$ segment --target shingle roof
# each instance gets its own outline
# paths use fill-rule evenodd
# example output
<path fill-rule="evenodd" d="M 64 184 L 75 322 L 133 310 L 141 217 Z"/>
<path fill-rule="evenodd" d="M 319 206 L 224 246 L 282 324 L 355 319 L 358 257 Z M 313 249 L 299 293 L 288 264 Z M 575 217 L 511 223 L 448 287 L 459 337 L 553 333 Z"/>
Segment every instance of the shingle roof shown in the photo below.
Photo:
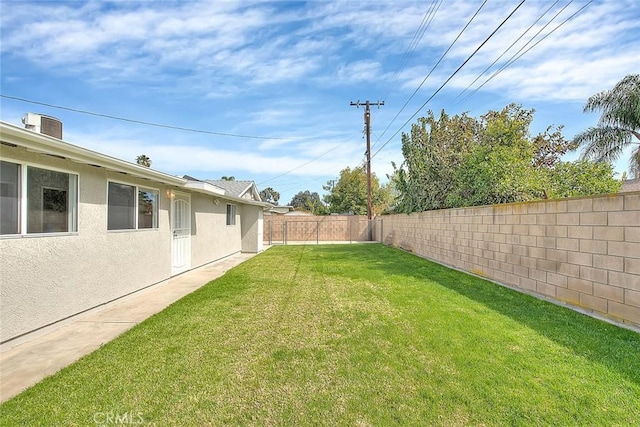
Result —
<path fill-rule="evenodd" d="M 622 192 L 639 191 L 640 191 L 640 178 L 636 179 L 626 180 L 622 182 Z"/>
<path fill-rule="evenodd" d="M 253 186 L 253 181 L 233 180 L 235 181 L 219 180 L 206 180 L 204 181 L 223 189 L 229 194 L 235 197 L 243 197 L 246 192 Z"/>

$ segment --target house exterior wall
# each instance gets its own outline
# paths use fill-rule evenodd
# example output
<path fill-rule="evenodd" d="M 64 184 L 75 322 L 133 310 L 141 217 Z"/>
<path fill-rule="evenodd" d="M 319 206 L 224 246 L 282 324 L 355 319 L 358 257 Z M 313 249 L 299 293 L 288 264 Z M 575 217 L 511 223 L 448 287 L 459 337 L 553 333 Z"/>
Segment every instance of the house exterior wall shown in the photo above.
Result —
<path fill-rule="evenodd" d="M 640 192 L 591 197 L 442 210 L 385 216 L 375 224 L 377 240 L 415 253 L 420 256 L 476 274 L 526 292 L 535 294 L 640 328 Z"/>
<path fill-rule="evenodd" d="M 242 252 L 253 253 L 257 253 L 263 251 L 263 210 L 262 206 L 244 205 L 241 208 L 242 249 Z"/>
<path fill-rule="evenodd" d="M 197 267 L 241 251 L 241 228 L 238 209 L 236 213 L 236 225 L 226 226 L 226 202 L 208 195 L 193 193 L 191 197 L 192 215 L 191 225 L 192 229 L 191 238 L 191 268 Z"/>
<path fill-rule="evenodd" d="M 162 280 L 170 275 L 170 261 L 169 202 L 164 196 L 167 187 L 150 185 L 149 181 L 130 179 L 125 175 L 44 155 L 32 153 L 22 149 L 2 146 L 2 160 L 22 162 L 38 167 L 62 169 L 78 175 L 78 232 L 49 235 L 30 235 L 19 237 L 3 236 L 0 241 L 0 342 L 30 331 L 96 306 Z M 136 185 L 158 189 L 160 194 L 158 224 L 158 229 L 127 231 L 107 231 L 107 183 L 109 179 Z"/>
<path fill-rule="evenodd" d="M 238 206 L 235 226 L 226 226 L 226 202 L 220 199 L 216 205 L 214 196 L 171 185 L 167 185 L 94 166 L 32 152 L 20 147 L 11 147 L 3 145 L 0 152 L 2 160 L 48 169 L 58 169 L 78 175 L 78 232 L 13 236 L 9 235 L 0 236 L 0 343 L 5 342 L 162 281 L 171 276 L 171 192 L 176 191 L 191 194 L 191 269 L 241 251 L 242 245 L 240 210 Z M 158 228 L 150 229 L 108 231 L 107 226 L 107 204 L 108 184 L 109 180 L 158 191 Z"/>

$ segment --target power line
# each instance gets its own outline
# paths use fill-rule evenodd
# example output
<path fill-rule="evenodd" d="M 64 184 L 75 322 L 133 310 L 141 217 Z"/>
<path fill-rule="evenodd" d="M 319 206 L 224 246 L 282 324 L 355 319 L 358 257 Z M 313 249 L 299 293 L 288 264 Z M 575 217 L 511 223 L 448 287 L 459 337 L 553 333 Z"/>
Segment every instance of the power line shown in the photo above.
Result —
<path fill-rule="evenodd" d="M 389 123 L 380 136 L 380 138 L 373 144 L 372 148 L 374 148 L 379 141 L 386 132 L 395 121 L 400 114 L 404 111 L 408 104 L 413 98 L 424 84 L 436 68 L 455 44 L 458 40 L 475 18 L 487 2 L 487 0 L 484 1 L 477 10 L 446 50 L 441 56 L 420 84 L 414 91 L 398 112 Z"/>
<path fill-rule="evenodd" d="M 486 84 L 515 62 L 532 49 L 567 22 L 580 13 L 594 1 L 591 0 L 570 16 L 534 44 L 526 50 L 520 54 L 521 51 L 543 30 L 566 8 L 566 6 L 551 20 L 522 48 L 517 52 L 499 69 L 495 72 L 471 93 L 464 98 L 461 102 L 463 102 L 467 100 L 481 89 Z"/>
<path fill-rule="evenodd" d="M 120 117 L 99 113 L 67 107 L 50 104 L 2 94 L 0 94 L 0 97 L 52 108 L 105 118 L 143 125 L 182 131 L 230 137 L 251 139 L 272 140 L 277 140 L 296 139 L 301 140 L 314 139 L 319 137 L 277 137 L 265 136 L 247 135 L 227 133 L 175 126 L 156 123 L 139 120 Z"/>
<path fill-rule="evenodd" d="M 515 13 L 525 2 L 527 0 L 522 0 L 516 7 L 501 23 L 475 50 L 445 81 L 418 109 L 377 151 L 373 154 L 372 158 L 376 156 L 414 117 L 425 107 L 427 103 L 433 99 L 440 91 L 475 55 Z"/>
<path fill-rule="evenodd" d="M 560 0 L 557 0 L 546 10 L 507 48 L 488 66 L 459 94 L 455 97 L 458 98 L 461 96 L 483 75 L 492 67 L 519 41 L 552 9 Z M 571 0 L 560 12 L 566 8 L 574 0 Z M 536 36 L 534 35 L 530 41 L 525 44 L 525 46 Z M 549 23 L 555 19 L 556 15 L 549 22 Z"/>
<path fill-rule="evenodd" d="M 313 183 L 321 181 L 327 182 L 327 176 L 332 175 L 336 175 L 337 173 L 333 174 L 328 172 L 325 176 L 318 176 L 311 178 L 300 180 L 295 183 L 296 184 L 292 184 L 286 185 L 288 184 L 277 185 L 279 192 L 287 192 L 296 189 L 300 189 L 304 184 L 311 185 L 308 183 Z M 284 188 L 281 186 L 284 185 Z"/>
<path fill-rule="evenodd" d="M 306 140 L 320 138 L 318 137 L 276 137 L 256 136 L 224 133 L 197 129 L 186 128 L 143 121 L 118 117 L 109 115 L 82 110 L 35 101 L 25 99 L 8 95 L 0 94 L 0 97 L 48 107 L 106 118 L 145 125 L 184 131 L 232 137 L 239 137 L 253 139 L 279 140 L 292 139 Z M 258 185 L 266 183 L 286 175 L 307 165 L 317 160 L 340 147 L 343 144 L 338 144 L 316 157 L 286 172 L 256 184 Z"/>
<path fill-rule="evenodd" d="M 443 1 L 434 0 L 425 14 L 420 25 L 416 31 L 408 47 L 400 61 L 390 81 L 388 89 L 382 99 L 384 102 L 391 92 L 393 84 L 395 83 L 400 72 L 404 67 L 418 45 L 435 16 L 436 13 Z"/>
<path fill-rule="evenodd" d="M 343 144 L 341 143 L 331 148 L 325 152 L 314 158 L 288 171 L 281 174 L 260 182 L 256 184 L 259 185 L 269 182 L 286 175 L 299 169 L 315 161 L 338 148 Z"/>

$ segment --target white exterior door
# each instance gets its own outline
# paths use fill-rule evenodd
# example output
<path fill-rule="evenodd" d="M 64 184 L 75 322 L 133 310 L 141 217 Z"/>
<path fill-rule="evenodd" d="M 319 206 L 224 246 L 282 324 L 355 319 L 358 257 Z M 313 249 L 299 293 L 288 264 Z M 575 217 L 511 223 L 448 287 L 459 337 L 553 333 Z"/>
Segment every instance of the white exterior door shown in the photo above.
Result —
<path fill-rule="evenodd" d="M 171 209 L 171 219 L 172 243 L 171 247 L 172 253 L 172 276 L 190 269 L 191 250 L 191 220 L 190 197 L 188 194 L 175 193 L 172 200 Z"/>

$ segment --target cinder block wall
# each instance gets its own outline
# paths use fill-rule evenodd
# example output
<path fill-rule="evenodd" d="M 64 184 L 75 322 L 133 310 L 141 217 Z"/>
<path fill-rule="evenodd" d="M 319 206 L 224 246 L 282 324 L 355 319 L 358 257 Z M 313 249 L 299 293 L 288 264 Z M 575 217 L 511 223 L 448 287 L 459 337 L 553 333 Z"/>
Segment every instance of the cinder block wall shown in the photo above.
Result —
<path fill-rule="evenodd" d="M 613 195 L 431 211 L 407 215 L 401 214 L 381 217 L 375 224 L 376 239 L 390 245 L 396 246 L 441 263 L 449 265 L 528 292 L 541 295 L 640 328 L 640 191 Z"/>
<path fill-rule="evenodd" d="M 368 224 L 367 216 L 342 215 L 320 216 L 287 216 L 265 215 L 264 220 L 264 242 L 283 243 L 285 239 L 289 242 L 296 241 L 369 241 Z"/>

